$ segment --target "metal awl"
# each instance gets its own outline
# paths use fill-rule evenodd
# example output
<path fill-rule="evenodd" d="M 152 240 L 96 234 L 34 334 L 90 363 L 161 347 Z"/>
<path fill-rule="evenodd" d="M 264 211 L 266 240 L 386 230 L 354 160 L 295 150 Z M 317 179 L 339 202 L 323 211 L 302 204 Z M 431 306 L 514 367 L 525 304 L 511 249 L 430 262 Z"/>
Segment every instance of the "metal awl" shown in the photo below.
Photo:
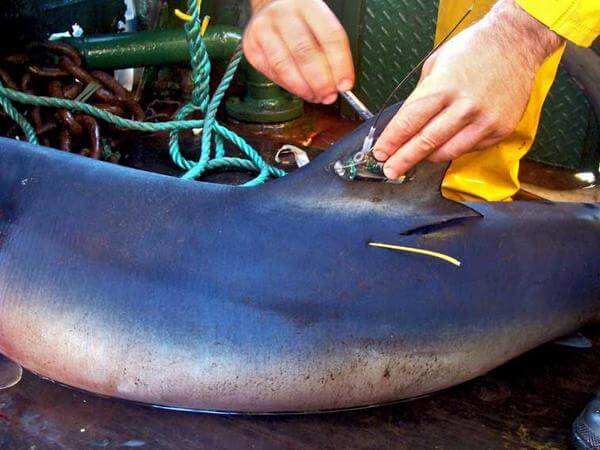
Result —
<path fill-rule="evenodd" d="M 366 121 L 374 117 L 373 113 L 367 108 L 361 100 L 359 100 L 357 96 L 351 91 L 344 91 L 339 93 L 348 103 L 362 119 Z"/>
<path fill-rule="evenodd" d="M 375 116 L 352 91 L 344 91 L 339 93 L 364 121 L 371 119 Z M 355 155 L 355 162 L 361 162 L 371 149 L 374 141 L 375 127 L 372 126 L 368 134 L 365 138 L 360 152 Z"/>

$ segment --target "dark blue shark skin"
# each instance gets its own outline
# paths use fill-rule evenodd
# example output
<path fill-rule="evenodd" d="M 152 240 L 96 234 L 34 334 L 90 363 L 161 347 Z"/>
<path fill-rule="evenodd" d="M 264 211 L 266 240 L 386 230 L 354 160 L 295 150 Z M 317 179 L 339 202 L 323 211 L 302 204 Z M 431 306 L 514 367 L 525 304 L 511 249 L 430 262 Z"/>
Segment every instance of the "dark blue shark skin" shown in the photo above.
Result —
<path fill-rule="evenodd" d="M 477 376 L 534 347 L 600 319 L 600 206 L 533 202 L 458 204 L 442 199 L 438 188 L 445 167 L 423 164 L 412 182 L 400 185 L 342 180 L 331 171 L 332 162 L 357 150 L 371 123 L 367 123 L 303 169 L 257 188 L 243 188 L 186 181 L 112 165 L 53 150 L 9 140 L 0 140 L 0 352 L 40 375 L 83 390 L 150 404 L 202 410 L 263 413 L 335 410 L 389 402 L 437 391 Z M 370 240 L 440 251 L 461 260 L 461 268 L 432 257 L 369 247 Z M 391 109 L 380 123 L 390 119 Z"/>

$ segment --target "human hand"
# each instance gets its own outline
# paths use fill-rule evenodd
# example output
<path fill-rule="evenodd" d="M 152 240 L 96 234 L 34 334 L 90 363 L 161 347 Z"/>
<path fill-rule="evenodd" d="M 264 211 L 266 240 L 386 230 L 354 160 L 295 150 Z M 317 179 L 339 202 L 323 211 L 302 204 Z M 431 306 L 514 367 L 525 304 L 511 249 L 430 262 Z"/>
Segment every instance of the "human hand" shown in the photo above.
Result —
<path fill-rule="evenodd" d="M 354 83 L 354 69 L 347 35 L 334 14 L 322 0 L 251 0 L 253 14 L 244 34 L 243 44 L 246 57 L 249 63 L 272 80 L 290 92 L 310 102 L 330 104 L 336 101 L 338 91 L 350 90 Z"/>
<path fill-rule="evenodd" d="M 508 137 L 518 125 L 529 100 L 537 70 L 547 56 L 560 47 L 563 40 L 517 6 L 513 0 L 499 0 L 491 11 L 479 22 L 455 36 L 433 54 L 425 64 L 417 87 L 383 132 L 374 147 L 374 157 L 385 162 L 384 171 L 388 178 L 397 179 L 424 158 L 434 162 L 450 161 L 466 153 L 488 147 Z"/>

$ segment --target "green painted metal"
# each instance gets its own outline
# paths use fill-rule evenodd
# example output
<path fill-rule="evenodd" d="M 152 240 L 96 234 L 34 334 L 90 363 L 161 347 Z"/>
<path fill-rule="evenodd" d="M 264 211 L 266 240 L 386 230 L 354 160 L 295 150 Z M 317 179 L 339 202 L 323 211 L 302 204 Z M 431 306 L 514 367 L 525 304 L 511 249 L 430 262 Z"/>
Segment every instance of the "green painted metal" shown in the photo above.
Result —
<path fill-rule="evenodd" d="M 65 40 L 76 47 L 81 52 L 85 66 L 91 69 L 116 69 L 157 65 L 179 64 L 189 61 L 189 50 L 184 30 L 180 28 L 151 31 L 90 36 L 79 38 L 70 38 Z M 230 58 L 241 40 L 240 30 L 236 27 L 226 26 L 211 26 L 203 37 L 211 59 L 223 61 Z"/>
<path fill-rule="evenodd" d="M 93 36 L 75 39 L 65 39 L 80 50 L 85 66 L 92 69 L 117 69 L 131 67 L 178 64 L 189 62 L 189 52 L 185 32 L 180 28 L 140 32 Z M 244 97 L 231 96 L 226 103 L 226 111 L 234 118 L 245 122 L 268 123 L 284 122 L 300 117 L 303 112 L 303 102 L 298 98 L 289 94 L 247 64 L 243 64 L 247 89 Z M 221 25 L 212 25 L 207 31 L 203 39 L 212 60 L 223 61 L 230 59 L 241 41 L 241 31 L 237 27 Z"/>
<path fill-rule="evenodd" d="M 169 142 L 169 152 L 174 162 L 184 170 L 183 179 L 196 179 L 208 170 L 240 169 L 259 172 L 257 176 L 241 186 L 255 186 L 263 183 L 269 176 L 280 177 L 285 175 L 285 171 L 270 165 L 240 136 L 217 122 L 216 117 L 219 105 L 234 76 L 243 56 L 241 45 L 236 49 L 216 90 L 211 96 L 209 92 L 209 72 L 210 64 L 205 46 L 200 37 L 200 26 L 186 27 L 191 53 L 199 57 L 192 59 L 194 90 L 191 102 L 184 105 L 175 116 L 175 120 L 166 122 L 150 122 L 131 120 L 110 113 L 102 109 L 83 102 L 61 98 L 40 96 L 6 88 L 0 83 L 0 107 L 21 127 L 29 142 L 37 144 L 38 140 L 34 129 L 25 117 L 19 113 L 13 105 L 12 101 L 24 104 L 80 111 L 124 129 L 146 132 L 170 131 Z M 179 139 L 179 130 L 202 128 L 202 143 L 199 161 L 186 159 L 180 152 Z M 225 141 L 230 141 L 249 159 L 225 156 Z M 204 118 L 200 120 L 186 120 L 187 116 L 196 111 L 203 112 Z"/>
<path fill-rule="evenodd" d="M 589 146 L 595 144 L 586 140 L 591 116 L 591 108 L 586 97 L 568 73 L 563 68 L 559 68 L 555 83 L 549 94 L 542 112 L 538 135 L 526 158 L 560 167 L 575 169 L 580 169 L 583 163 L 584 154 Z M 596 148 L 599 148 L 597 137 L 595 141 Z"/>
<path fill-rule="evenodd" d="M 231 96 L 226 100 L 225 106 L 228 115 L 240 121 L 258 123 L 276 123 L 289 121 L 299 117 L 303 114 L 303 104 L 302 100 L 285 92 L 266 77 L 257 71 L 250 68 L 248 64 L 245 64 L 246 81 L 247 91 L 245 97 Z"/>
<path fill-rule="evenodd" d="M 352 9 L 351 5 L 363 12 L 357 30 L 350 31 L 350 36 L 357 36 L 360 42 L 354 46 L 360 49 L 355 62 L 357 69 L 357 95 L 373 110 L 379 109 L 393 88 L 432 47 L 436 23 L 438 2 L 422 0 L 345 0 L 345 9 Z M 418 77 L 415 76 L 396 96 L 396 101 L 406 98 L 414 88 Z M 351 26 L 357 27 L 356 20 Z M 344 23 L 345 27 L 349 27 L 348 23 Z"/>
<path fill-rule="evenodd" d="M 352 42 L 357 72 L 357 84 L 355 92 L 372 111 L 378 110 L 391 90 L 400 80 L 432 47 L 437 16 L 438 0 L 328 0 L 330 5 L 343 22 Z M 578 170 L 581 164 L 586 145 L 586 135 L 589 128 L 590 104 L 569 75 L 561 69 L 544 108 L 537 139 L 528 157 L 549 164 Z M 406 98 L 415 87 L 417 76 L 396 95 L 396 101 Z M 342 113 L 349 112 L 342 107 Z"/>

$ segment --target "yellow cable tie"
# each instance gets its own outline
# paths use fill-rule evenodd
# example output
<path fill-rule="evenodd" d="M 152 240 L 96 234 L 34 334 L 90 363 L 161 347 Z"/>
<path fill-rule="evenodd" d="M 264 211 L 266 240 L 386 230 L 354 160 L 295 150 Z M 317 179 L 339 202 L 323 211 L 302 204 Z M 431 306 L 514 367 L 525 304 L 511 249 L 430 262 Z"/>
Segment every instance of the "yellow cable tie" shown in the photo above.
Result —
<path fill-rule="evenodd" d="M 422 249 L 411 247 L 401 246 L 389 244 L 374 242 L 369 242 L 368 245 L 374 247 L 394 250 L 407 252 L 419 254 L 438 258 L 448 262 L 456 266 L 460 267 L 462 262 L 452 257 L 438 252 Z"/>
<path fill-rule="evenodd" d="M 185 13 L 178 9 L 175 9 L 174 12 L 175 15 L 179 18 L 185 21 L 189 21 L 192 20 L 192 16 L 189 15 Z"/>
<path fill-rule="evenodd" d="M 191 21 L 193 17 L 185 13 L 178 9 L 174 9 L 174 14 L 179 18 L 185 21 Z M 201 36 L 205 36 L 204 35 L 208 27 L 210 20 L 210 16 L 205 16 L 201 24 Z"/>
<path fill-rule="evenodd" d="M 201 26 L 201 36 L 205 36 L 204 35 L 208 27 L 211 17 L 207 15 L 204 18 L 202 21 Z"/>
<path fill-rule="evenodd" d="M 186 21 L 190 21 L 192 20 L 192 16 L 184 12 L 179 9 L 175 9 L 174 12 L 175 15 L 182 20 Z M 198 13 L 200 13 L 202 4 L 202 0 L 197 0 L 197 7 Z"/>

